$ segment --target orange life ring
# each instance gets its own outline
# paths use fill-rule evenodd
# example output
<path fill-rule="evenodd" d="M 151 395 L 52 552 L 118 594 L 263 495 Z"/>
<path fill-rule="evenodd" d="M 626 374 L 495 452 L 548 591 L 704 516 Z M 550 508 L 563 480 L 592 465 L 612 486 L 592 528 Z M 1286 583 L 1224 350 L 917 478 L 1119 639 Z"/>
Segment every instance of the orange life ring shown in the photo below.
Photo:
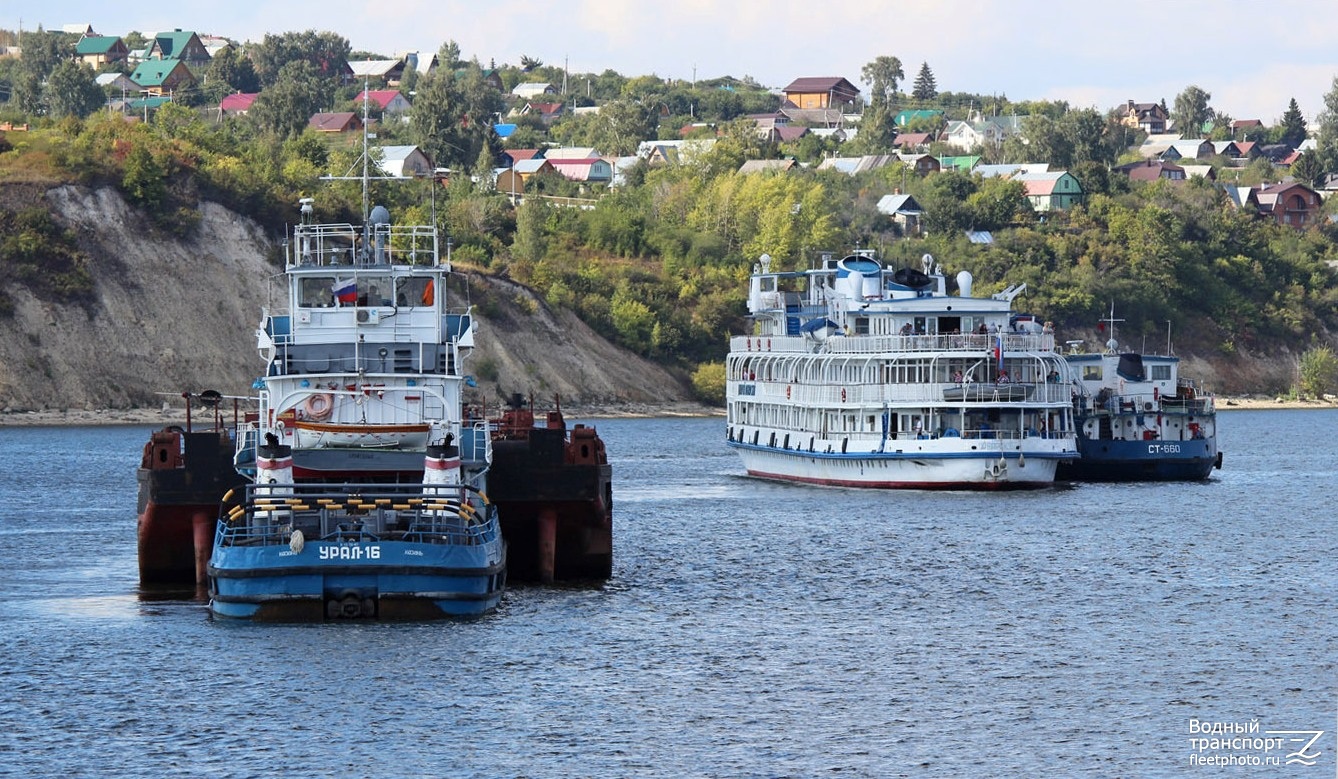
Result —
<path fill-rule="evenodd" d="M 331 415 L 333 408 L 333 399 L 330 393 L 316 393 L 308 396 L 303 405 L 303 410 L 309 419 L 317 421 L 328 419 Z"/>

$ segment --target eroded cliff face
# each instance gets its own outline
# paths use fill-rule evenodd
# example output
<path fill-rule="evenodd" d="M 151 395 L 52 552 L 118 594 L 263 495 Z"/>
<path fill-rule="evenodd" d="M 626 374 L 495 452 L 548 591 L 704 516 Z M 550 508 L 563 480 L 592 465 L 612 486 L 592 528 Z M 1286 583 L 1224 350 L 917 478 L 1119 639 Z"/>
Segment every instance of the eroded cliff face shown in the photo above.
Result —
<path fill-rule="evenodd" d="M 157 232 L 113 190 L 63 186 L 48 190 L 43 197 L 54 216 L 75 231 L 90 258 L 97 299 L 92 305 L 58 305 L 39 301 L 19 285 L 8 290 L 15 312 L 0 331 L 0 410 L 155 408 L 186 390 L 214 389 L 228 395 L 246 395 L 264 367 L 257 353 L 255 333 L 265 307 L 278 313 L 287 306 L 279 268 L 267 261 L 274 240 L 255 223 L 212 203 L 201 204 L 199 227 L 189 239 L 178 240 Z M 532 394 L 542 403 L 559 393 L 565 406 L 659 405 L 688 402 L 688 392 L 680 378 L 605 341 L 569 312 L 552 312 L 523 287 L 501 280 L 469 275 L 470 296 L 492 315 L 479 317 L 475 353 L 466 370 L 485 368 L 474 400 L 494 401 L 513 392 Z"/>

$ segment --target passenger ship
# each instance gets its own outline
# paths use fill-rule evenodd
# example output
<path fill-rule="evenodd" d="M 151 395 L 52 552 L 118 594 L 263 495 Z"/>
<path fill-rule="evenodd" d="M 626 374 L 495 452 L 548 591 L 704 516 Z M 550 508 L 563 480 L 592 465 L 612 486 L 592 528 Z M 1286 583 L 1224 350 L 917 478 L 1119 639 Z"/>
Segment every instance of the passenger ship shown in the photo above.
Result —
<path fill-rule="evenodd" d="M 741 455 L 746 471 L 756 477 L 824 485 L 875 488 L 988 489 L 1039 487 L 1053 483 L 1058 463 L 1077 457 L 1073 418 L 1075 384 L 1067 364 L 1055 349 L 1055 335 L 1030 316 L 1013 314 L 1011 301 L 1026 288 L 1016 284 L 985 299 L 971 296 L 971 273 L 962 270 L 955 278 L 959 294 L 951 296 L 942 267 L 925 254 L 922 269 L 889 269 L 868 250 L 839 259 L 826 254 L 816 270 L 773 272 L 769 256 L 763 255 L 751 274 L 748 304 L 754 332 L 732 338 L 727 363 L 727 443 Z"/>

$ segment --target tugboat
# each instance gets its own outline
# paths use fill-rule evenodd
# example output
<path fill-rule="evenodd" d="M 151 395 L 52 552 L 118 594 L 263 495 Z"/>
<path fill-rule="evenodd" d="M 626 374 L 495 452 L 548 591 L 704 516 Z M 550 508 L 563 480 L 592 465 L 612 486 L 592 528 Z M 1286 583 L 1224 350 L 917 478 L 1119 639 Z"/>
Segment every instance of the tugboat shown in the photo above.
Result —
<path fill-rule="evenodd" d="M 449 259 L 441 260 L 435 226 L 393 224 L 385 207 L 367 210 L 367 162 L 364 148 L 364 225 L 315 222 L 313 200 L 300 201 L 302 217 L 286 249 L 284 314 L 265 313 L 256 339 L 267 370 L 256 383 L 260 410 L 254 428 L 241 438 L 253 440 L 255 478 L 224 496 L 208 570 L 211 610 L 216 616 L 259 620 L 416 619 L 487 614 L 499 604 L 506 580 L 506 551 L 495 504 L 487 497 L 486 478 L 493 452 L 486 420 L 465 421 L 462 410 L 463 365 L 475 342 L 471 308 L 448 305 Z M 238 463 L 252 458 L 239 450 Z"/>
<path fill-rule="evenodd" d="M 491 423 L 494 457 L 489 479 L 508 547 L 508 576 L 511 581 L 551 583 L 557 580 L 608 580 L 612 572 L 612 474 L 603 443 L 594 427 L 578 424 L 568 430 L 558 400 L 553 411 L 547 413 L 544 427 L 536 426 L 532 401 L 527 409 L 521 395 L 513 393 L 500 419 Z"/>
<path fill-rule="evenodd" d="M 238 423 L 235 398 L 232 425 L 225 424 L 219 408 L 223 395 L 211 389 L 198 393 L 182 392 L 186 405 L 185 426 L 170 425 L 152 433 L 144 446 L 141 463 L 137 471 L 138 495 L 137 545 L 141 586 L 158 588 L 203 587 L 207 582 L 207 564 L 211 553 L 220 496 L 246 481 L 233 467 L 234 440 L 231 431 Z M 196 403 L 208 413 L 208 423 L 198 423 L 193 415 Z"/>
<path fill-rule="evenodd" d="M 1066 481 L 1121 482 L 1130 481 L 1202 481 L 1222 465 L 1223 453 L 1217 448 L 1215 398 L 1178 373 L 1179 357 L 1121 351 L 1113 329 L 1117 320 L 1112 316 L 1104 320 L 1111 325 L 1111 337 L 1102 353 L 1072 353 L 1065 356 L 1078 381 L 1079 393 L 1075 400 L 1080 458 L 1061 465 L 1056 478 Z"/>
<path fill-rule="evenodd" d="M 751 275 L 748 303 L 754 330 L 732 338 L 727 359 L 727 444 L 738 452 L 750 476 L 821 485 L 889 489 L 1015 489 L 1051 486 L 1059 463 L 1077 456 L 1071 399 L 1072 385 L 1051 333 L 1031 316 L 1013 313 L 1012 302 L 1026 287 L 1018 284 L 987 297 L 973 297 L 970 272 L 956 274 L 957 295 L 950 295 L 943 267 L 925 254 L 921 269 L 891 269 L 867 250 L 839 259 L 826 253 L 816 269 L 773 271 L 770 257 L 762 254 Z"/>

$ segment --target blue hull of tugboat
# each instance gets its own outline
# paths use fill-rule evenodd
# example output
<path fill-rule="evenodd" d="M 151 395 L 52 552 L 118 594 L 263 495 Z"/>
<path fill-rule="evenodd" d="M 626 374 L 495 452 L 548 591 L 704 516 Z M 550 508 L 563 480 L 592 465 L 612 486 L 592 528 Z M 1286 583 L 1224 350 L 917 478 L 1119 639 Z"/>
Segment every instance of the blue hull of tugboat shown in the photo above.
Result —
<path fill-rule="evenodd" d="M 310 542 L 296 553 L 286 545 L 217 547 L 209 569 L 212 585 L 210 609 L 216 616 L 261 621 L 320 621 L 328 619 L 355 619 L 404 620 L 480 616 L 497 607 L 505 586 L 505 556 L 501 540 L 474 546 L 447 546 L 394 541 L 349 543 Z"/>
<path fill-rule="evenodd" d="M 1140 440 L 1133 441 L 1111 440 L 1095 440 L 1078 436 L 1080 459 L 1060 464 L 1056 477 L 1060 481 L 1123 482 L 1132 481 L 1197 481 L 1207 479 L 1214 468 L 1221 468 L 1221 455 L 1214 440 L 1200 439 L 1177 441 Z"/>

